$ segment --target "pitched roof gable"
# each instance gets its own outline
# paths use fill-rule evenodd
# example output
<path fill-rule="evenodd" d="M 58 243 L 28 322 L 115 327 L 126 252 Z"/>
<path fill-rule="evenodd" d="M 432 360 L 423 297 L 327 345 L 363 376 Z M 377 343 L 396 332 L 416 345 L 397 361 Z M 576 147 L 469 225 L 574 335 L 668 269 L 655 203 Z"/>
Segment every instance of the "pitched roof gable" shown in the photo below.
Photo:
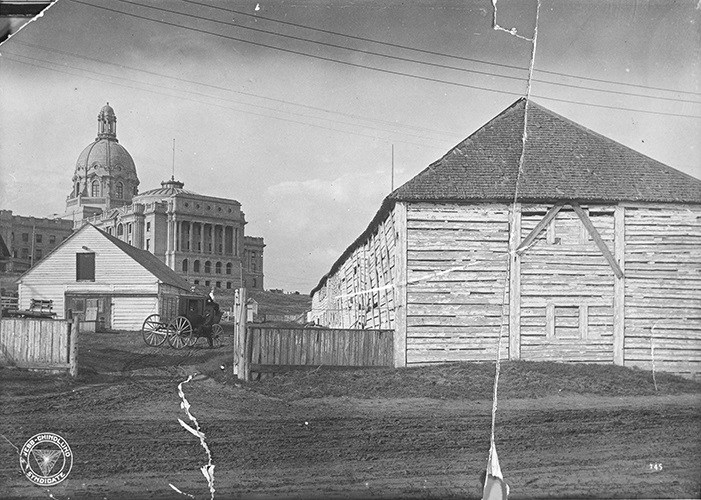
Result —
<path fill-rule="evenodd" d="M 162 282 L 169 285 L 189 291 L 191 289 L 191 285 L 174 271 L 154 255 L 146 250 L 139 249 L 99 229 L 91 224 L 87 224 L 96 230 L 126 254 L 133 259 Z"/>
<path fill-rule="evenodd" d="M 523 201 L 548 201 L 564 199 L 594 202 L 623 201 L 701 203 L 701 181 L 590 130 L 531 101 L 521 98 L 416 176 L 393 192 L 388 198 L 403 201 L 441 200 L 450 201 L 513 200 L 518 176 L 518 200 Z M 523 124 L 527 116 L 527 140 L 525 145 L 524 162 L 520 177 L 518 173 L 523 140 Z"/>

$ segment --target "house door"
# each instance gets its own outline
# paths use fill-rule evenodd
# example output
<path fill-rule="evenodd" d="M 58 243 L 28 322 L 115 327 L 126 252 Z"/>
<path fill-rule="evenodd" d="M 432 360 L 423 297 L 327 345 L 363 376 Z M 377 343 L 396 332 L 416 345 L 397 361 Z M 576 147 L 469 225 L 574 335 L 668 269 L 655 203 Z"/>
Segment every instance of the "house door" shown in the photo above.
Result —
<path fill-rule="evenodd" d="M 111 307 L 111 297 L 106 295 L 78 295 L 66 294 L 66 315 L 68 315 L 68 311 L 71 310 L 74 318 L 78 320 L 81 331 L 106 331 L 111 329 L 110 317 Z"/>

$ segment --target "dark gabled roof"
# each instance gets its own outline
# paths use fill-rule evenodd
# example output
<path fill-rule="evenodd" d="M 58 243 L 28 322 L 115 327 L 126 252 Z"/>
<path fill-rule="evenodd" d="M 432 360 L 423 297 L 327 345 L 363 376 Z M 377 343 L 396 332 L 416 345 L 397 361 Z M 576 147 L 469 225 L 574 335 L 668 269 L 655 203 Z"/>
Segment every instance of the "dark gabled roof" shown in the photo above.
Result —
<path fill-rule="evenodd" d="M 518 201 L 547 202 L 562 200 L 593 202 L 613 202 L 626 201 L 701 204 L 701 181 L 588 129 L 529 100 L 521 98 L 410 180 L 387 196 L 365 231 L 345 250 L 310 293 L 314 294 L 345 260 L 375 229 L 388 215 L 397 201 L 475 202 L 486 201 L 513 201 L 518 178 Z M 523 150 L 524 121 L 527 121 L 527 139 Z M 524 153 L 523 167 L 519 176 L 519 166 L 522 149 Z"/>
<path fill-rule="evenodd" d="M 148 251 L 137 248 L 105 232 L 90 224 L 87 224 L 94 228 L 100 233 L 152 274 L 163 283 L 189 291 L 191 289 L 191 285 L 174 271 L 154 255 Z"/>
<path fill-rule="evenodd" d="M 513 200 L 518 178 L 518 201 L 550 201 L 562 199 L 595 202 L 637 201 L 642 202 L 701 203 L 701 181 L 657 161 L 573 122 L 523 97 L 516 102 L 451 150 L 447 154 L 393 192 L 389 198 L 398 201 L 454 201 Z M 523 142 L 524 118 L 527 122 L 527 136 L 522 172 L 518 177 L 519 165 Z"/>

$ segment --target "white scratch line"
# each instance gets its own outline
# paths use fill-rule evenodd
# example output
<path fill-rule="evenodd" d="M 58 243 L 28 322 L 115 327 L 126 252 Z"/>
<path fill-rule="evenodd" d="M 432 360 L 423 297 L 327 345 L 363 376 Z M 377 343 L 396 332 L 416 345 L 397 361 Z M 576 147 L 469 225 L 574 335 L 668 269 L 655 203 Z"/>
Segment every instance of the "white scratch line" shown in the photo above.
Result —
<path fill-rule="evenodd" d="M 9 34 L 8 38 L 0 44 L 1 45 L 8 41 L 15 35 L 20 32 L 28 26 L 33 22 L 40 18 L 44 16 L 45 12 L 52 7 L 58 3 L 58 0 L 55 0 L 43 10 L 38 14 L 30 20 L 21 26 L 15 33 Z"/>
<path fill-rule="evenodd" d="M 183 384 L 192 380 L 192 375 L 189 375 L 187 379 L 178 385 L 178 393 L 181 399 L 181 407 L 186 413 L 188 417 L 194 424 L 194 428 L 179 419 L 178 420 L 182 427 L 200 439 L 200 443 L 206 452 L 208 459 L 208 463 L 200 468 L 203 475 L 207 480 L 212 500 L 214 499 L 215 490 L 214 485 L 214 470 L 215 466 L 212 462 L 211 452 L 205 440 L 205 435 L 201 430 L 196 418 L 190 412 L 190 404 L 186 398 L 182 388 Z"/>
<path fill-rule="evenodd" d="M 20 449 L 11 442 L 5 435 L 1 434 L 0 435 L 13 447 L 14 447 L 17 452 L 20 453 Z"/>
<path fill-rule="evenodd" d="M 173 484 L 169 483 L 169 486 L 176 492 L 185 496 L 189 496 L 191 498 L 195 498 L 194 495 L 187 493 L 184 492 L 179 489 L 175 486 Z"/>
<path fill-rule="evenodd" d="M 533 39 L 529 38 L 523 36 L 518 34 L 516 28 L 506 29 L 500 26 L 497 22 L 497 0 L 492 0 L 493 8 L 493 19 L 492 23 L 493 29 L 499 31 L 503 31 L 511 35 L 521 39 L 529 41 L 533 41 Z"/>

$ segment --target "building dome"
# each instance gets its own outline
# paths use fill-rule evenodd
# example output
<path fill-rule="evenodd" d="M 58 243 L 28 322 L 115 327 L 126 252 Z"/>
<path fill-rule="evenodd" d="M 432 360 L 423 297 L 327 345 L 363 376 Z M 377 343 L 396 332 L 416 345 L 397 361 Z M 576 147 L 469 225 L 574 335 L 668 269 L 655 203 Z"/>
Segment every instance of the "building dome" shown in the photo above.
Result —
<path fill-rule="evenodd" d="M 185 184 L 172 178 L 170 180 L 161 182 L 161 187 L 144 192 L 134 197 L 133 201 L 136 203 L 145 203 L 163 200 L 171 197 L 174 195 L 182 193 L 189 194 L 197 194 L 193 192 L 183 189 L 184 185 Z"/>
<path fill-rule="evenodd" d="M 98 116 L 98 133 L 96 139 L 81 152 L 76 162 L 73 178 L 73 190 L 67 199 L 72 200 L 80 198 L 80 204 L 106 209 L 131 203 L 132 198 L 136 193 L 139 182 L 134 161 L 131 155 L 118 141 L 116 135 L 116 125 L 117 119 L 113 108 L 108 103 L 100 109 Z"/>

